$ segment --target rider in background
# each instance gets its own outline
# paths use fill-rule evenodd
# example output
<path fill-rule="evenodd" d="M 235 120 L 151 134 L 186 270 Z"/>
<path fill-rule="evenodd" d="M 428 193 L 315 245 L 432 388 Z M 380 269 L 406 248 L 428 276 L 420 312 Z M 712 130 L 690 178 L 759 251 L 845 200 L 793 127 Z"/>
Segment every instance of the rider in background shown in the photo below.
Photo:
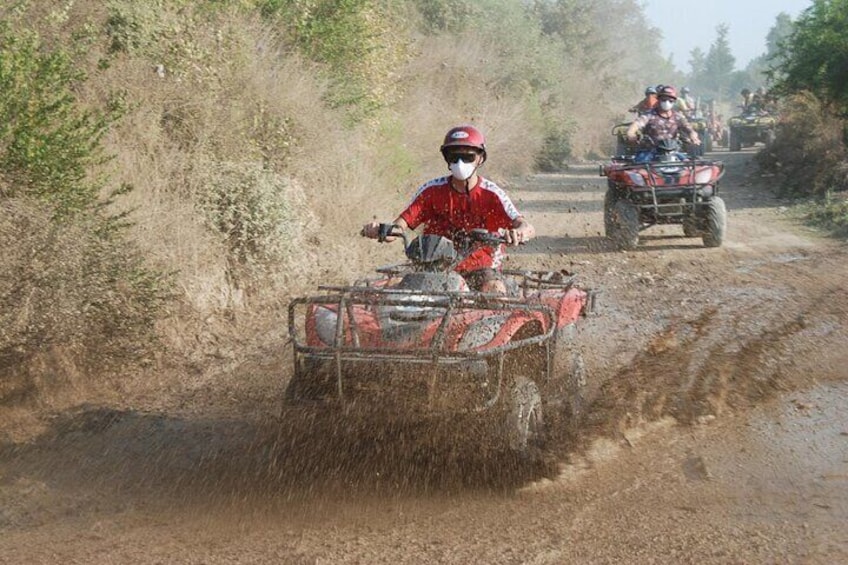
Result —
<path fill-rule="evenodd" d="M 752 101 L 752 95 L 751 91 L 747 88 L 743 88 L 740 93 L 742 97 L 743 101 L 742 107 L 743 111 L 747 111 Z"/>
<path fill-rule="evenodd" d="M 692 118 L 697 111 L 697 101 L 691 96 L 689 86 L 684 86 L 680 92 L 680 96 L 678 99 L 676 109 L 684 113 L 687 117 Z"/>
<path fill-rule="evenodd" d="M 635 142 L 640 132 L 652 139 L 654 143 L 664 140 L 677 138 L 678 132 L 682 132 L 688 137 L 691 144 L 696 145 L 701 143 L 697 133 L 691 126 L 685 116 L 674 108 L 678 97 L 675 88 L 667 85 L 658 90 L 658 96 L 659 103 L 651 112 L 638 116 L 630 125 L 626 134 L 629 141 Z M 636 162 L 643 162 L 651 158 L 653 150 L 637 152 Z"/>
<path fill-rule="evenodd" d="M 644 98 L 636 105 L 630 108 L 629 111 L 639 114 L 650 112 L 656 105 L 658 101 L 657 98 L 657 91 L 656 87 L 650 86 L 645 89 Z"/>
<path fill-rule="evenodd" d="M 502 231 L 508 244 L 515 245 L 529 241 L 535 236 L 535 229 L 516 208 L 504 190 L 493 182 L 478 175 L 478 169 L 486 161 L 487 155 L 484 136 L 475 126 L 463 125 L 449 129 L 440 150 L 451 174 L 428 181 L 419 187 L 409 205 L 393 222 L 403 230 L 414 229 L 424 224 L 424 233 L 437 235 L 453 239 L 457 233 L 481 228 L 493 233 Z M 481 245 L 456 267 L 471 288 L 479 291 L 505 293 L 506 287 L 500 272 L 505 254 L 505 245 L 491 246 Z M 373 239 L 379 238 L 379 224 L 371 221 L 362 228 L 361 235 Z"/>

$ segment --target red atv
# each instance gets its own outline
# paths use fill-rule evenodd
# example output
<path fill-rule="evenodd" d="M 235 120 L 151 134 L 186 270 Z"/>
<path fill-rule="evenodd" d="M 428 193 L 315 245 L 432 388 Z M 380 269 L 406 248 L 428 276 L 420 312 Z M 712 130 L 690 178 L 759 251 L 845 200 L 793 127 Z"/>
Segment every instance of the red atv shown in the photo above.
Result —
<path fill-rule="evenodd" d="M 681 224 L 686 237 L 702 237 L 705 247 L 719 247 L 722 243 L 726 232 L 727 214 L 724 201 L 718 196 L 719 182 L 724 173 L 724 164 L 719 161 L 697 159 L 680 152 L 678 140 L 662 140 L 658 142 L 645 138 L 642 143 L 642 150 L 633 155 L 613 158 L 611 163 L 600 166 L 600 176 L 607 176 L 608 186 L 604 203 L 605 235 L 621 249 L 635 249 L 638 245 L 640 231 L 657 224 Z"/>
<path fill-rule="evenodd" d="M 381 240 L 388 236 L 403 237 L 408 263 L 376 269 L 379 276 L 356 281 L 351 286 L 322 286 L 323 295 L 295 299 L 289 306 L 289 328 L 294 351 L 294 372 L 284 395 L 288 404 L 321 406 L 327 409 L 357 407 L 376 412 L 389 408 L 392 413 L 414 418 L 462 414 L 492 417 L 500 438 L 519 454 L 538 453 L 545 434 L 545 414 L 562 409 L 567 414 L 576 415 L 585 399 L 586 369 L 575 342 L 578 321 L 593 309 L 595 294 L 576 287 L 574 274 L 535 271 L 502 271 L 509 290 L 506 295 L 473 292 L 453 268 L 480 245 L 501 246 L 503 237 L 482 230 L 457 233 L 453 239 L 423 234 L 409 242 L 397 226 L 380 225 Z"/>

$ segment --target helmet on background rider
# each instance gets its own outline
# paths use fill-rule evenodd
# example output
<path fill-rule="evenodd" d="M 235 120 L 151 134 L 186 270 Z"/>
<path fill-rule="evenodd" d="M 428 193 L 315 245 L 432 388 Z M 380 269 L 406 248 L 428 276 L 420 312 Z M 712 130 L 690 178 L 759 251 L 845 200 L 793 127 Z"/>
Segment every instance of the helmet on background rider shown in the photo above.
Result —
<path fill-rule="evenodd" d="M 668 85 L 664 85 L 657 89 L 659 90 L 657 92 L 659 98 L 667 98 L 673 100 L 677 100 L 677 94 L 676 89 L 672 86 Z"/>
<path fill-rule="evenodd" d="M 644 92 L 645 96 L 653 95 L 657 95 L 657 91 L 656 87 L 650 86 L 648 86 Z"/>
<path fill-rule="evenodd" d="M 451 128 L 446 134 L 443 143 L 440 148 L 440 151 L 444 157 L 452 148 L 467 147 L 475 149 L 481 153 L 485 162 L 487 155 L 485 144 L 485 138 L 481 131 L 475 127 L 470 125 L 462 125 Z"/>
<path fill-rule="evenodd" d="M 688 86 L 684 86 L 681 90 L 681 95 L 685 96 L 686 95 L 690 93 L 690 90 Z"/>

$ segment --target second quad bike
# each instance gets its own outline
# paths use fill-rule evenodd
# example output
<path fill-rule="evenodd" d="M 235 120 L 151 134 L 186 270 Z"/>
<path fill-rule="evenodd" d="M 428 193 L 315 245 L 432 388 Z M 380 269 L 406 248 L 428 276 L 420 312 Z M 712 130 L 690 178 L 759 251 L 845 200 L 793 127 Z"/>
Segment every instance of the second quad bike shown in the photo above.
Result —
<path fill-rule="evenodd" d="M 777 120 L 775 116 L 759 111 L 752 110 L 730 118 L 729 123 L 729 151 L 739 151 L 746 146 L 751 146 L 759 142 L 769 146 L 773 143 L 776 135 Z"/>
<path fill-rule="evenodd" d="M 722 244 L 726 230 L 727 214 L 724 201 L 718 196 L 720 180 L 724 173 L 724 164 L 719 161 L 695 159 L 679 151 L 679 142 L 675 140 L 655 141 L 643 138 L 643 150 L 634 157 L 614 158 L 611 163 L 600 166 L 600 175 L 607 177 L 608 187 L 604 202 L 605 235 L 620 249 L 634 249 L 638 246 L 640 231 L 657 224 L 681 224 L 686 237 L 701 237 L 705 247 L 717 247 Z"/>
<path fill-rule="evenodd" d="M 638 146 L 627 139 L 626 133 L 629 127 L 632 122 L 625 122 L 614 125 L 612 129 L 612 133 L 616 138 L 616 143 L 615 156 L 633 156 L 638 148 Z"/>
<path fill-rule="evenodd" d="M 713 142 L 707 118 L 700 116 L 694 116 L 688 120 L 693 129 L 697 132 L 701 141 L 700 145 L 689 144 L 686 148 L 686 152 L 695 157 L 702 157 L 705 153 L 713 151 Z"/>
<path fill-rule="evenodd" d="M 522 455 L 540 452 L 551 412 L 562 411 L 565 417 L 578 415 L 585 400 L 587 379 L 585 362 L 575 340 L 581 319 L 594 309 L 595 292 L 579 288 L 572 273 L 531 271 L 502 271 L 509 290 L 505 295 L 472 291 L 455 268 L 474 248 L 503 245 L 503 237 L 485 231 L 457 232 L 452 239 L 434 235 L 421 235 L 409 242 L 398 226 L 380 224 L 380 239 L 403 237 L 407 263 L 378 268 L 376 276 L 362 279 L 348 286 L 321 286 L 322 294 L 294 299 L 289 306 L 289 328 L 294 356 L 294 371 L 284 396 L 289 405 L 310 406 L 320 411 L 355 409 L 378 413 L 384 410 L 410 418 L 439 418 L 460 414 L 489 419 L 484 426 L 497 431 L 498 444 Z"/>

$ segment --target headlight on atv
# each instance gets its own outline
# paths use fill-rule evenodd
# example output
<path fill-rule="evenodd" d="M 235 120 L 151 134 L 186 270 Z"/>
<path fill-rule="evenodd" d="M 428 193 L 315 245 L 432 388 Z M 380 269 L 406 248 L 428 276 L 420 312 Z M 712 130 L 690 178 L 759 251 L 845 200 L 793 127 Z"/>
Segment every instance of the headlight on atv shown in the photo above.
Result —
<path fill-rule="evenodd" d="M 645 180 L 643 176 L 639 173 L 635 171 L 628 171 L 627 173 L 629 177 L 632 184 L 636 186 L 645 186 Z"/>
<path fill-rule="evenodd" d="M 713 171 L 709 167 L 704 169 L 700 170 L 695 173 L 695 184 L 705 184 L 710 183 L 713 179 Z"/>

